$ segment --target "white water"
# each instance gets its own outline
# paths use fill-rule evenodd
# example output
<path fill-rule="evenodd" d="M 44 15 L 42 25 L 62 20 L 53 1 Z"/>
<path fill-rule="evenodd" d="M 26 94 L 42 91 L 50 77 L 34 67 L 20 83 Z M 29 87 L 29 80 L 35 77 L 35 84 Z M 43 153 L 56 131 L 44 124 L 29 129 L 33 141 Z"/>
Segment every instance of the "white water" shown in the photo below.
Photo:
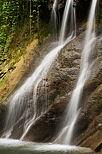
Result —
<path fill-rule="evenodd" d="M 57 33 L 57 15 L 56 11 L 57 7 L 57 0 L 54 0 L 53 6 L 52 6 L 51 19 L 51 24 L 53 24 L 54 28 L 53 26 L 54 33 Z"/>
<path fill-rule="evenodd" d="M 75 26 L 74 32 L 75 38 L 76 36 L 76 8 L 74 6 L 74 20 L 73 18 L 74 22 L 74 28 Z"/>
<path fill-rule="evenodd" d="M 62 23 L 63 27 L 62 25 L 61 29 L 59 42 L 62 44 L 63 44 L 65 39 L 65 35 L 66 31 L 65 31 L 67 24 L 68 17 L 70 17 L 72 20 L 73 18 L 73 0 L 67 0 L 66 3 L 63 17 Z M 71 12 L 71 16 L 68 16 L 69 12 L 70 11 L 71 11 L 70 14 Z M 73 24 L 73 19 L 72 22 L 71 23 Z M 73 27 L 73 25 L 71 26 Z M 70 26 L 69 28 L 71 28 Z M 70 9 L 71 9 L 72 10 L 70 10 Z"/>
<path fill-rule="evenodd" d="M 79 76 L 78 81 L 74 90 L 72 94 L 71 100 L 70 101 L 68 105 L 68 111 L 66 117 L 67 124 L 66 125 L 57 139 L 57 142 L 65 144 L 70 144 L 71 142 L 72 135 L 74 127 L 74 125 L 78 116 L 79 111 L 78 109 L 81 97 L 83 90 L 84 84 L 87 78 L 87 74 L 89 70 L 91 64 L 90 59 L 90 57 L 93 51 L 95 43 L 95 32 L 93 24 L 94 24 L 95 10 L 97 2 L 97 0 L 93 0 L 92 3 L 90 11 L 88 23 L 86 35 L 85 40 L 85 45 L 83 50 L 82 55 L 81 70 Z"/>
<path fill-rule="evenodd" d="M 91 154 L 92 150 L 88 148 L 84 148 L 73 146 L 64 145 L 56 144 L 47 143 L 49 144 L 40 143 L 28 142 L 27 142 L 11 139 L 0 139 L 0 153 L 3 154 L 12 154 L 10 153 L 15 154 L 13 153 L 18 154 L 40 154 L 38 153 L 43 154 L 55 154 L 53 153 L 60 154 L 64 154 L 62 153 L 71 154 L 77 154 L 75 153 L 80 154 L 89 153 Z"/>
<path fill-rule="evenodd" d="M 10 136 L 14 126 L 18 119 L 23 116 L 24 111 L 26 110 L 25 121 L 24 128 L 24 132 L 22 135 L 21 140 L 22 140 L 36 119 L 45 111 L 47 110 L 42 108 L 42 110 L 38 116 L 37 110 L 38 112 L 37 105 L 37 89 L 39 84 L 44 78 L 47 74 L 53 62 L 62 48 L 69 42 L 73 39 L 75 38 L 75 29 L 74 24 L 75 22 L 72 16 L 75 16 L 69 12 L 70 9 L 72 13 L 73 12 L 73 8 L 71 5 L 73 1 L 74 0 L 67 0 L 67 2 L 65 8 L 62 25 L 63 28 L 61 28 L 60 40 L 62 41 L 61 45 L 59 40 L 59 45 L 49 52 L 44 58 L 41 63 L 34 72 L 17 91 L 13 94 L 12 98 L 10 98 L 10 105 L 7 118 L 6 127 L 6 131 L 9 127 L 9 131 L 7 131 L 6 138 Z M 70 24 L 71 30 L 69 37 L 64 41 L 64 37 L 61 37 L 62 34 L 64 36 L 66 30 L 66 26 L 67 22 L 65 21 L 69 15 L 70 13 L 70 18 L 72 18 L 73 19 Z M 26 106 L 31 106 L 31 109 L 34 109 L 29 111 L 29 107 Z M 43 103 L 43 106 L 46 106 L 46 101 L 44 105 Z M 33 100 L 33 105 L 31 101 L 31 100 Z M 64 23 L 64 28 L 63 25 L 63 21 Z M 32 92 L 32 96 L 31 98 L 31 94 Z M 31 114 L 32 112 L 32 115 L 28 115 Z"/>

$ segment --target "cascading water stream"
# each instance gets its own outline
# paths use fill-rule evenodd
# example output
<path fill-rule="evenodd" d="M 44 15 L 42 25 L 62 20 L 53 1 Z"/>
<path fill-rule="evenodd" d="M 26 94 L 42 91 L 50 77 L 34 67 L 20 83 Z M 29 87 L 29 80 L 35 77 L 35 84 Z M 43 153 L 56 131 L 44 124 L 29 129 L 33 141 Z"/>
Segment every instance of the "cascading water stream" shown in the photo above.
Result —
<path fill-rule="evenodd" d="M 57 16 L 56 12 L 57 6 L 57 0 L 55 0 L 52 7 L 51 18 L 51 24 L 53 24 L 53 27 L 54 33 L 57 33 Z"/>
<path fill-rule="evenodd" d="M 73 0 L 67 0 L 66 2 L 64 14 L 63 16 L 61 29 L 60 36 L 59 40 L 60 44 L 63 44 L 65 39 L 65 32 L 67 31 L 65 31 L 67 23 L 69 11 L 71 14 L 71 19 L 73 19 Z M 70 22 L 73 23 L 73 20 Z M 71 13 L 70 11 L 71 8 Z M 69 28 L 71 28 L 70 26 Z M 72 26 L 73 28 L 73 25 Z"/>
<path fill-rule="evenodd" d="M 82 57 L 81 70 L 79 76 L 78 81 L 74 90 L 72 94 L 71 100 L 70 101 L 68 105 L 68 111 L 66 116 L 65 125 L 65 126 L 62 131 L 58 138 L 56 140 L 58 143 L 69 144 L 71 143 L 71 141 L 74 125 L 78 116 L 79 110 L 78 108 L 81 97 L 82 92 L 83 90 L 84 84 L 87 78 L 87 74 L 89 70 L 91 63 L 89 60 L 90 60 L 91 52 L 93 51 L 95 43 L 95 30 L 93 30 L 93 26 L 95 14 L 96 4 L 97 4 L 97 0 L 93 0 L 92 3 L 92 5 L 90 11 L 88 23 L 86 35 L 85 40 L 85 45 L 82 53 Z"/>
<path fill-rule="evenodd" d="M 47 74 L 53 62 L 62 48 L 69 42 L 75 38 L 75 33 L 76 35 L 75 28 L 75 19 L 74 13 L 71 14 L 70 11 L 73 12 L 74 10 L 72 6 L 72 4 L 73 0 L 67 0 L 64 13 L 62 25 L 60 37 L 59 45 L 49 52 L 44 58 L 41 63 L 34 72 L 16 92 L 11 96 L 10 101 L 10 105 L 7 118 L 6 124 L 6 128 L 5 130 L 7 131 L 6 136 L 6 138 L 9 138 L 13 129 L 14 126 L 18 119 L 22 117 L 24 114 L 25 109 L 26 111 L 24 129 L 24 131 L 22 135 L 21 140 L 23 139 L 26 134 L 29 130 L 29 129 L 37 118 L 43 113 L 41 112 L 38 116 L 37 113 L 37 89 L 39 84 L 44 78 Z M 64 38 L 66 29 L 67 19 L 70 15 L 71 20 L 72 18 L 70 25 L 70 30 L 71 28 L 70 34 L 66 40 L 64 42 Z M 32 109 L 33 107 L 33 112 L 31 109 L 29 112 L 29 107 L 27 110 L 27 106 L 30 106 L 30 104 Z M 46 105 L 46 101 L 44 105 L 45 107 Z M 42 111 L 46 111 L 43 109 L 42 107 Z M 33 104 L 32 102 L 33 99 Z M 64 24 L 64 28 L 63 26 Z M 55 6 L 55 3 L 54 4 Z"/>

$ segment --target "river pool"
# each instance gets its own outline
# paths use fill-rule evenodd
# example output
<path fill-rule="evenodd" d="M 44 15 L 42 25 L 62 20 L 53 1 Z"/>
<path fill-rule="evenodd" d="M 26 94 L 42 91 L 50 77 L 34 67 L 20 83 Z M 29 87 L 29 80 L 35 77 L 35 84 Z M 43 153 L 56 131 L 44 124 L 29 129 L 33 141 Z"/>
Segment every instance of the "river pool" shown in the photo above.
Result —
<path fill-rule="evenodd" d="M 93 153 L 90 149 L 78 147 L 76 146 L 70 146 L 66 145 L 54 144 L 50 143 L 46 144 L 44 143 L 40 143 L 28 142 L 22 141 L 11 139 L 0 139 L 0 154 L 93 154 Z"/>

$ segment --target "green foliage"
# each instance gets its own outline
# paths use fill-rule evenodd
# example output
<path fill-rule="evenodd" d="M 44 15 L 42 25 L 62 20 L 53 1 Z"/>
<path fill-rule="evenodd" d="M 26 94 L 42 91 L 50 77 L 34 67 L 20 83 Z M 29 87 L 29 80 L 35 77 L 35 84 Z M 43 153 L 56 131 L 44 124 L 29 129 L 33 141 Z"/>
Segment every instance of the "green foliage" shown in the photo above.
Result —
<path fill-rule="evenodd" d="M 4 78 L 0 81 L 0 85 L 2 85 L 5 79 L 5 77 L 2 77 Z"/>
<path fill-rule="evenodd" d="M 29 24 L 30 28 L 29 33 L 31 33 L 32 35 L 33 29 L 36 29 L 36 32 L 38 32 L 38 39 L 40 39 L 40 31 L 39 33 L 40 25 L 40 18 L 42 11 L 41 12 L 42 6 L 43 3 L 44 5 L 45 1 L 43 0 L 9 0 L 2 0 L 4 1 L 0 1 L 0 59 L 1 57 L 3 60 L 3 56 L 8 54 L 9 48 L 11 44 L 17 30 L 22 29 L 22 26 L 23 28 L 25 22 L 29 21 Z"/>
<path fill-rule="evenodd" d="M 19 15 L 18 14 L 19 11 L 18 10 L 19 6 L 17 2 L 17 0 L 16 1 L 6 0 L 5 1 L 0 3 L 0 26 L 1 24 L 0 29 L 0 46 L 1 44 L 0 48 L 0 52 L 4 50 L 6 47 L 6 51 L 7 49 L 8 51 L 7 46 L 10 47 L 7 45 L 5 46 L 7 38 L 9 37 L 7 36 L 11 34 L 15 31 L 17 24 L 17 19 Z M 12 37 L 10 39 L 10 36 L 8 41 L 11 41 Z"/>
<path fill-rule="evenodd" d="M 9 70 L 13 68 L 14 63 L 11 63 L 9 66 L 8 70 L 9 68 Z"/>

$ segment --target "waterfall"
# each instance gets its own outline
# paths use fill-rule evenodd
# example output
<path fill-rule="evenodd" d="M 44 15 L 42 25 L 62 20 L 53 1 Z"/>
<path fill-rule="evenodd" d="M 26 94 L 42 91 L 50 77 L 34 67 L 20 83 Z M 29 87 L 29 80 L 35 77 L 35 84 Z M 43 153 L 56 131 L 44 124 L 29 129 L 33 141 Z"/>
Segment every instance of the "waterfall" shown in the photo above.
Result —
<path fill-rule="evenodd" d="M 78 109 L 82 93 L 84 85 L 85 82 L 87 78 L 87 74 L 91 65 L 90 57 L 93 51 L 95 44 L 95 39 L 96 41 L 95 34 L 95 30 L 93 24 L 94 24 L 95 12 L 97 1 L 98 0 L 93 0 L 92 3 L 89 15 L 88 23 L 87 28 L 85 40 L 85 43 L 84 48 L 82 53 L 82 57 L 81 68 L 79 76 L 75 89 L 73 91 L 71 99 L 68 105 L 68 108 L 65 122 L 65 126 L 61 132 L 59 136 L 56 140 L 58 143 L 69 144 L 71 143 L 72 133 L 73 133 L 74 125 L 78 116 L 80 109 Z"/>
<path fill-rule="evenodd" d="M 74 12 L 72 5 L 73 0 L 67 0 L 65 8 L 64 13 L 60 37 L 60 40 L 57 47 L 56 47 L 47 54 L 44 58 L 40 64 L 34 72 L 25 82 L 9 99 L 10 103 L 9 109 L 7 117 L 6 126 L 5 130 L 7 131 L 6 135 L 6 139 L 10 137 L 15 124 L 23 115 L 24 117 L 25 110 L 26 112 L 24 126 L 23 130 L 24 129 L 21 139 L 22 140 L 26 134 L 29 130 L 29 129 L 37 118 L 42 114 L 46 111 L 46 107 L 44 110 L 42 106 L 42 108 L 39 114 L 38 115 L 37 100 L 37 96 L 38 86 L 41 81 L 45 78 L 53 62 L 62 48 L 69 42 L 73 39 L 75 38 L 75 23 L 74 19 L 75 17 L 73 12 L 72 15 L 69 11 Z M 65 36 L 66 26 L 67 22 L 66 22 L 68 17 L 69 17 L 72 19 L 70 23 L 70 28 L 71 30 L 69 35 L 65 41 L 64 42 L 64 37 L 61 37 L 61 35 Z M 46 103 L 45 101 L 45 104 L 41 104 L 44 106 L 46 106 Z M 55 8 L 55 2 L 53 7 Z M 56 0 L 55 1 L 56 3 Z M 60 43 L 61 42 L 63 43 Z"/>
<path fill-rule="evenodd" d="M 65 32 L 67 31 L 65 31 L 67 23 L 68 17 L 71 17 L 69 18 L 73 19 L 73 0 L 67 0 L 66 2 L 65 9 L 62 22 L 61 30 L 60 35 L 59 41 L 62 45 L 64 42 L 65 36 Z M 67 14 L 71 13 L 71 16 L 67 16 L 69 15 Z M 73 20 L 70 22 L 73 23 Z M 73 24 L 72 27 L 73 29 Z M 71 28 L 70 26 L 69 28 Z"/>
<path fill-rule="evenodd" d="M 53 25 L 53 29 L 54 33 L 57 33 L 57 15 L 56 11 L 57 7 L 57 0 L 55 0 L 52 7 L 51 18 L 51 24 L 53 24 L 52 27 Z"/>

